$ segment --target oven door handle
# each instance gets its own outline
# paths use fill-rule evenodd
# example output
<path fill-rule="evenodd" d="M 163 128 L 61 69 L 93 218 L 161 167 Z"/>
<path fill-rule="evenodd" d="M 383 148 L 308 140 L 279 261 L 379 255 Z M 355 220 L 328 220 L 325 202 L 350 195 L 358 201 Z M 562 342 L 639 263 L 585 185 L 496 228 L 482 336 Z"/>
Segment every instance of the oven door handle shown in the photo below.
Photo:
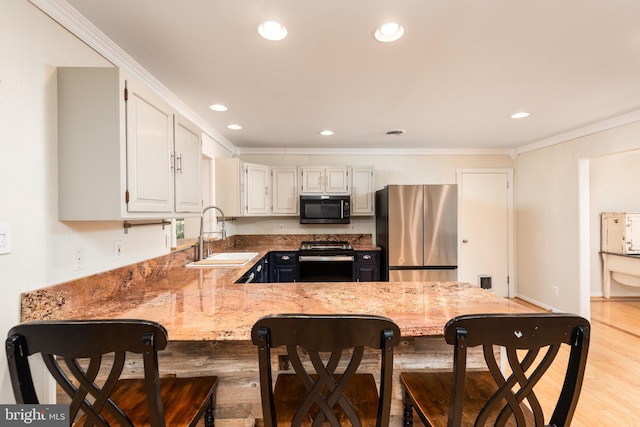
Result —
<path fill-rule="evenodd" d="M 299 262 L 311 261 L 312 262 L 337 262 L 354 261 L 354 256 L 349 256 L 345 255 L 343 256 L 299 256 Z"/>

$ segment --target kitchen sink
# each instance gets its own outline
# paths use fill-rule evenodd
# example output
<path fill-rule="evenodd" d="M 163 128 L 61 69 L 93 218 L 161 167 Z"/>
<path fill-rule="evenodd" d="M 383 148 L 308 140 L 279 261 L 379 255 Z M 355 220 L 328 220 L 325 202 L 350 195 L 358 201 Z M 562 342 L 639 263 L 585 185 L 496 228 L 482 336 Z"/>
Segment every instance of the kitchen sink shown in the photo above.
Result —
<path fill-rule="evenodd" d="M 204 259 L 187 264 L 186 267 L 196 268 L 199 267 L 203 268 L 220 267 L 240 267 L 244 266 L 257 256 L 259 252 L 225 252 L 223 253 L 216 253 Z"/>

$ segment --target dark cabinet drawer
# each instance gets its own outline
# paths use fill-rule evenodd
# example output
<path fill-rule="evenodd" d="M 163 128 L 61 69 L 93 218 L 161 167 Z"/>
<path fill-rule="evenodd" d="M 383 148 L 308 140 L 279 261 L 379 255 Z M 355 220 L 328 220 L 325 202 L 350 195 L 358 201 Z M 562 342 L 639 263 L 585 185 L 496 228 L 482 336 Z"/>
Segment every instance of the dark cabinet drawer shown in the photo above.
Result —
<path fill-rule="evenodd" d="M 379 258 L 379 251 L 356 251 L 356 263 L 376 263 L 377 265 Z"/>
<path fill-rule="evenodd" d="M 275 264 L 282 265 L 297 264 L 298 252 L 273 252 L 272 255 L 272 262 Z"/>

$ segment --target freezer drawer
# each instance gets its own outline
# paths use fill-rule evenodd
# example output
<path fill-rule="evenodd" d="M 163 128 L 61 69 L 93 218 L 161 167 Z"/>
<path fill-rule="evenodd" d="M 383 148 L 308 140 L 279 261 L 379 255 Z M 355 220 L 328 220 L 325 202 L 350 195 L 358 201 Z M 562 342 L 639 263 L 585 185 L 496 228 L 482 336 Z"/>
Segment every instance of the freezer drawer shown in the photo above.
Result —
<path fill-rule="evenodd" d="M 397 270 L 389 269 L 389 282 L 446 282 L 457 281 L 457 269 L 421 269 L 409 270 L 405 269 Z"/>

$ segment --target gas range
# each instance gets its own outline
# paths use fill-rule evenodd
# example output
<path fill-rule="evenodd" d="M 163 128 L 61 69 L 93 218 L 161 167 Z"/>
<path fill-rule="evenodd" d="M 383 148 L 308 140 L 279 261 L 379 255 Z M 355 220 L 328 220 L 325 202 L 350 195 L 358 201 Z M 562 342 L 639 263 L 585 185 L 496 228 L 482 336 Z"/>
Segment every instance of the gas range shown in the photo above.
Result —
<path fill-rule="evenodd" d="M 303 241 L 300 246 L 298 259 L 299 263 L 299 277 L 301 282 L 349 282 L 353 281 L 353 265 L 355 257 L 354 249 L 347 241 Z"/>
<path fill-rule="evenodd" d="M 345 241 L 302 241 L 300 247 L 300 252 L 306 255 L 312 253 L 327 255 L 334 255 L 351 254 L 354 250 L 353 246 Z"/>

